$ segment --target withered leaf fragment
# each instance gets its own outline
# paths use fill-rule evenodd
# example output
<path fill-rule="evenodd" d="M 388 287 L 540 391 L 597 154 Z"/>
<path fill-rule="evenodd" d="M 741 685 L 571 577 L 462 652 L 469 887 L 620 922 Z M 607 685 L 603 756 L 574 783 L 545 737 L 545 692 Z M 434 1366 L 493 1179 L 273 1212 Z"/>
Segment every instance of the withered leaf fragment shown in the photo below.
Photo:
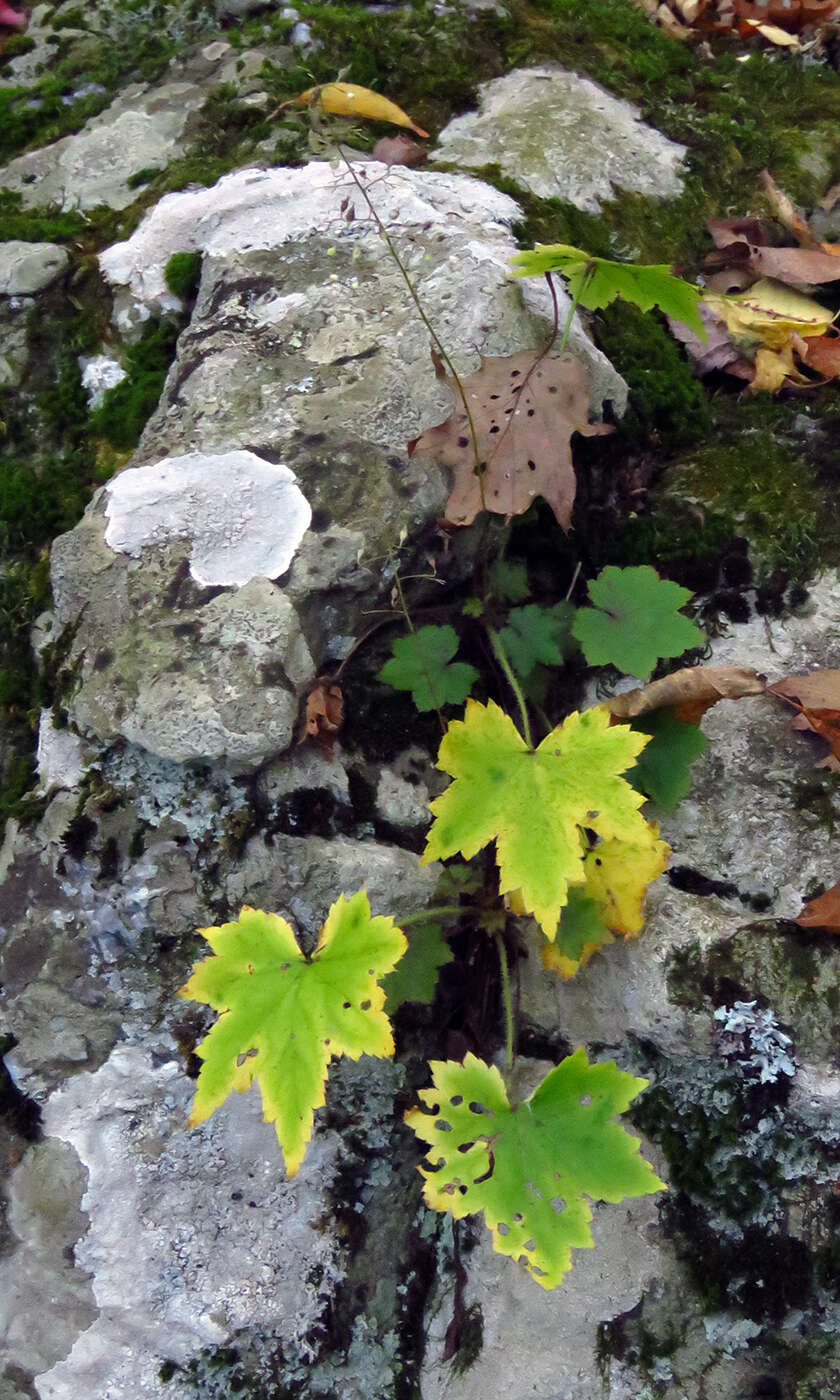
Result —
<path fill-rule="evenodd" d="M 332 758 L 335 741 L 343 726 L 344 714 L 343 692 L 340 686 L 330 676 L 319 676 L 314 681 L 306 698 L 303 719 L 298 744 L 310 739 L 322 749 L 328 758 Z"/>
<path fill-rule="evenodd" d="M 697 723 L 706 710 L 723 699 L 737 699 L 762 693 L 765 689 L 767 679 L 751 668 L 732 666 L 717 667 L 699 666 L 679 670 L 642 688 L 633 690 L 606 701 L 606 706 L 614 720 L 631 719 L 665 707 L 672 709 L 676 718 L 685 722 Z"/>
<path fill-rule="evenodd" d="M 815 928 L 840 935 L 840 882 L 819 896 L 805 902 L 802 911 L 795 921 L 801 928 Z"/>
<path fill-rule="evenodd" d="M 840 669 L 821 669 L 805 675 L 788 677 L 768 687 L 768 691 L 776 695 L 798 711 L 797 717 L 793 722 L 793 728 L 810 730 L 820 735 L 829 744 L 830 754 L 819 766 L 836 770 L 840 769 Z"/>
<path fill-rule="evenodd" d="M 576 488 L 570 440 L 574 432 L 587 436 L 611 432 L 609 425 L 589 423 L 589 387 L 583 366 L 572 356 L 538 358 L 537 350 L 525 350 L 510 356 L 484 358 L 479 372 L 462 380 L 477 436 L 478 464 L 468 418 L 453 381 L 448 379 L 456 403 L 452 413 L 444 422 L 423 432 L 409 447 L 409 454 L 424 453 L 455 470 L 454 486 L 446 508 L 446 522 L 466 527 L 483 508 L 505 516 L 526 512 L 538 495 L 546 499 L 562 528 L 569 529 Z"/>

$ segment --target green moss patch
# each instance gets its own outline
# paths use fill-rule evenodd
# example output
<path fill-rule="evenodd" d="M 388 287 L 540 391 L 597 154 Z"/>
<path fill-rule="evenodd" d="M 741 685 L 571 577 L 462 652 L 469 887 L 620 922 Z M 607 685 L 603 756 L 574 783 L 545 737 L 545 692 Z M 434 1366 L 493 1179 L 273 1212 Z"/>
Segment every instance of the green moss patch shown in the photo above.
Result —
<path fill-rule="evenodd" d="M 90 417 L 90 430 L 93 435 L 105 438 L 112 446 L 121 451 L 130 451 L 136 446 L 146 422 L 158 403 L 169 367 L 174 356 L 179 328 L 170 322 L 147 325 L 140 340 L 126 351 L 123 362 L 128 377 L 106 392 L 103 403 Z"/>

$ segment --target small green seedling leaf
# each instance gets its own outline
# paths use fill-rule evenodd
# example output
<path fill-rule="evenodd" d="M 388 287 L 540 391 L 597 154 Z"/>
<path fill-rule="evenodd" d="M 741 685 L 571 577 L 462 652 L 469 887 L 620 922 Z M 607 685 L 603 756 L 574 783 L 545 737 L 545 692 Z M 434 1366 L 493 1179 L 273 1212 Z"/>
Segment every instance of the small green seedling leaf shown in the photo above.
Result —
<path fill-rule="evenodd" d="M 678 611 L 691 598 L 691 592 L 672 582 L 661 579 L 652 567 L 645 565 L 627 568 L 607 567 L 587 587 L 594 606 L 579 609 L 572 627 L 573 634 L 580 643 L 590 665 L 612 664 L 626 673 L 647 679 L 659 659 L 679 656 L 688 649 L 705 644 L 705 636 L 692 622 Z"/>
<path fill-rule="evenodd" d="M 526 565 L 509 562 L 501 558 L 491 566 L 488 576 L 491 590 L 494 596 L 510 603 L 522 602 L 530 593 Z"/>
<path fill-rule="evenodd" d="M 395 1051 L 390 1023 L 383 1010 L 385 993 L 379 982 L 406 952 L 406 939 L 390 917 L 372 917 L 366 892 L 360 891 L 346 899 L 343 895 L 332 905 L 311 959 L 305 958 L 288 923 L 278 915 L 244 906 L 237 921 L 201 930 L 214 954 L 198 963 L 179 995 L 210 1006 L 221 1015 L 195 1052 L 203 1062 L 189 1120 L 192 1127 L 207 1119 L 232 1091 L 244 1092 L 255 1078 L 260 1087 L 265 1121 L 274 1123 L 289 1177 L 296 1176 L 312 1131 L 314 1110 L 325 1103 L 324 1088 L 331 1058 L 345 1054 L 356 1060 L 363 1054 L 390 1056 Z"/>
<path fill-rule="evenodd" d="M 415 1107 L 405 1119 L 428 1149 L 428 1167 L 421 1167 L 426 1205 L 459 1219 L 481 1211 L 493 1236 L 493 1250 L 518 1260 L 545 1290 L 556 1287 L 571 1266 L 571 1249 L 593 1247 L 590 1200 L 618 1203 L 626 1198 L 651 1194 L 665 1187 L 640 1154 L 640 1142 L 614 1120 L 648 1083 L 619 1070 L 613 1062 L 590 1064 L 582 1047 L 553 1068 L 527 1101 L 512 1109 L 499 1071 L 468 1053 L 464 1062 L 432 1062 L 433 1087 L 419 1092 L 427 1111 Z"/>
<path fill-rule="evenodd" d="M 408 949 L 393 972 L 389 973 L 383 983 L 386 994 L 385 1011 L 392 1015 L 403 1003 L 410 1002 L 428 1004 L 432 1002 L 436 990 L 440 968 L 453 961 L 453 953 L 442 935 L 441 924 L 432 921 L 413 926 L 408 933 Z"/>
<path fill-rule="evenodd" d="M 662 709 L 632 721 L 631 728 L 651 736 L 651 741 L 640 755 L 635 768 L 627 773 L 627 780 L 668 813 L 673 812 L 690 791 L 691 782 L 690 769 L 693 762 L 705 752 L 709 743 L 697 725 L 678 720 L 669 709 Z"/>
<path fill-rule="evenodd" d="M 618 298 L 628 301 L 646 312 L 657 306 L 666 315 L 688 326 L 705 342 L 707 333 L 698 308 L 702 293 L 701 289 L 672 274 L 667 265 L 632 265 L 595 257 L 570 245 L 537 245 L 533 250 L 519 252 L 512 260 L 515 276 L 530 277 L 558 271 L 568 279 L 570 295 L 584 307 L 591 310 L 602 309 Z"/>
<path fill-rule="evenodd" d="M 575 607 L 563 601 L 545 609 L 533 603 L 510 610 L 507 622 L 500 632 L 500 640 L 514 670 L 522 677 L 527 677 L 539 663 L 550 666 L 560 666 L 571 646 L 571 625 L 575 615 Z"/>
<path fill-rule="evenodd" d="M 466 663 L 451 661 L 458 648 L 458 638 L 452 626 L 425 626 L 394 642 L 391 658 L 378 673 L 378 678 L 397 689 L 410 691 L 417 709 L 421 711 L 441 708 L 444 704 L 461 704 L 479 675 L 474 667 Z"/>
<path fill-rule="evenodd" d="M 600 707 L 571 715 L 531 751 L 507 714 L 491 700 L 487 706 L 468 699 L 464 721 L 451 721 L 440 746 L 437 766 L 455 779 L 430 805 L 435 817 L 421 863 L 447 858 L 459 852 L 468 860 L 495 838 L 502 894 L 520 890 L 523 908 L 534 915 L 549 939 L 553 939 L 569 885 L 584 880 L 582 827 L 590 828 L 606 839 L 617 837 L 642 845 L 652 841 L 647 823 L 638 813 L 644 799 L 620 775 L 631 766 L 648 740 L 625 725 L 610 725 L 610 716 Z"/>

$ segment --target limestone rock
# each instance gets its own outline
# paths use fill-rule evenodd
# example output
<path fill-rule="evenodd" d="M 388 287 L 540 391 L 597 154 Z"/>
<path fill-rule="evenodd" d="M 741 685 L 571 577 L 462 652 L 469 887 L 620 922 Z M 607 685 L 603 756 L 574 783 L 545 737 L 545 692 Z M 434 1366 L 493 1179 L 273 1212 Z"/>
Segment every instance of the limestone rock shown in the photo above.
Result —
<path fill-rule="evenodd" d="M 69 258 L 65 249 L 55 244 L 24 242 L 16 239 L 0 243 L 0 296 L 30 296 L 48 286 L 68 267 Z"/>
<path fill-rule="evenodd" d="M 152 87 L 126 87 L 104 112 L 89 121 L 78 134 L 68 135 L 43 148 L 17 157 L 0 170 L 0 184 L 21 195 L 25 207 L 56 205 L 65 209 L 90 209 L 103 203 L 114 209 L 124 209 L 137 195 L 127 182 L 130 176 L 144 168 L 162 168 L 183 151 L 182 138 L 190 115 L 204 100 L 205 92 L 196 82 L 175 80 Z"/>
<path fill-rule="evenodd" d="M 637 108 L 584 77 L 547 64 L 541 68 L 521 69 L 482 85 L 479 111 L 454 118 L 442 131 L 430 159 L 476 168 L 497 163 L 505 176 L 541 198 L 558 198 L 594 214 L 620 190 L 634 191 L 651 198 L 670 198 L 682 190 L 680 167 L 686 150 L 642 122 Z"/>

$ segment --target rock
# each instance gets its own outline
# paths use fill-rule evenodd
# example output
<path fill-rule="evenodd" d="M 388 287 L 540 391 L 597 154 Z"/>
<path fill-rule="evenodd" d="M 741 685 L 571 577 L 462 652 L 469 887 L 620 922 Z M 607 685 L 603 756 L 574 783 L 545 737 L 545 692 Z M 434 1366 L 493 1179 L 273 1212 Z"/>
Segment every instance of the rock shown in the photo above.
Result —
<path fill-rule="evenodd" d="M 128 375 L 119 362 L 106 354 L 100 354 L 90 357 L 79 356 L 79 363 L 82 373 L 82 386 L 87 393 L 89 409 L 94 410 L 102 405 L 106 392 L 124 380 Z"/>
<path fill-rule="evenodd" d="M 205 254 L 198 298 L 163 395 L 132 462 L 90 506 L 83 522 L 53 546 L 52 573 L 56 631 L 76 627 L 71 654 L 79 660 L 78 686 L 67 708 L 78 730 L 106 741 L 120 736 L 175 762 L 214 760 L 244 772 L 287 747 L 293 736 L 299 696 L 324 656 L 345 656 L 387 574 L 381 566 L 407 536 L 413 549 L 442 549 L 435 530 L 448 493 L 444 472 L 425 459 L 408 457 L 406 443 L 451 411 L 449 392 L 435 376 L 426 332 L 369 219 L 345 220 L 346 200 L 362 206 L 351 177 L 318 162 L 301 170 L 239 171 L 210 189 L 166 196 L 129 240 L 101 255 L 102 268 L 119 293 L 121 325 L 166 307 L 164 268 L 174 251 L 201 249 Z M 396 231 L 429 315 L 465 374 L 477 367 L 481 353 L 498 354 L 544 343 L 548 293 L 508 279 L 513 201 L 468 177 L 389 170 L 378 163 L 356 167 Z M 572 341 L 591 369 L 593 405 L 608 396 L 621 407 L 624 385 L 579 329 Z"/>
<path fill-rule="evenodd" d="M 115 1400 L 166 1393 L 158 1375 L 164 1361 L 185 1362 L 203 1347 L 218 1347 L 241 1327 L 271 1327 L 279 1344 L 306 1354 L 308 1336 L 317 1327 L 342 1271 L 342 1248 L 336 1233 L 323 1227 L 330 1185 L 337 1168 L 338 1138 L 329 1132 L 311 1145 L 298 1179 L 290 1182 L 278 1169 L 279 1150 L 273 1128 L 261 1122 L 257 1095 L 235 1096 L 208 1126 L 188 1132 L 186 1118 L 192 1087 L 177 1063 L 156 1064 L 137 1046 L 119 1046 L 99 1072 L 81 1075 L 51 1097 L 43 1118 L 48 1140 L 69 1143 L 87 1177 L 85 1208 L 91 1224 L 74 1242 L 77 1265 L 91 1276 L 97 1316 L 86 1318 L 68 1355 L 38 1377 L 39 1394 L 57 1400 L 108 1394 Z M 32 1367 L 37 1320 L 21 1364 Z"/>
<path fill-rule="evenodd" d="M 547 64 L 539 68 L 521 69 L 482 85 L 480 110 L 453 119 L 443 130 L 429 159 L 473 167 L 498 164 L 504 176 L 541 198 L 558 198 L 594 214 L 621 189 L 660 199 L 674 197 L 682 191 L 681 165 L 687 149 L 671 141 L 641 121 L 639 110 L 588 79 Z"/>
<path fill-rule="evenodd" d="M 73 789 L 79 785 L 87 765 L 85 747 L 78 735 L 66 728 L 60 729 L 53 726 L 51 711 L 41 711 L 36 757 L 39 785 L 43 791 L 49 792 L 54 788 Z"/>
<path fill-rule="evenodd" d="M 195 82 L 176 80 L 145 88 L 136 85 L 125 89 L 103 113 L 89 121 L 78 134 L 66 136 L 41 149 L 17 157 L 0 170 L 0 185 L 20 194 L 25 207 L 56 205 L 64 209 L 90 209 L 102 203 L 119 211 L 136 199 L 136 191 L 128 185 L 129 177 L 141 169 L 161 169 L 184 150 L 183 138 L 189 117 L 204 102 L 205 90 Z"/>
<path fill-rule="evenodd" d="M 44 289 L 57 279 L 68 266 L 69 260 L 66 250 L 58 245 L 10 240 L 0 244 L 0 296 L 28 296 Z"/>

